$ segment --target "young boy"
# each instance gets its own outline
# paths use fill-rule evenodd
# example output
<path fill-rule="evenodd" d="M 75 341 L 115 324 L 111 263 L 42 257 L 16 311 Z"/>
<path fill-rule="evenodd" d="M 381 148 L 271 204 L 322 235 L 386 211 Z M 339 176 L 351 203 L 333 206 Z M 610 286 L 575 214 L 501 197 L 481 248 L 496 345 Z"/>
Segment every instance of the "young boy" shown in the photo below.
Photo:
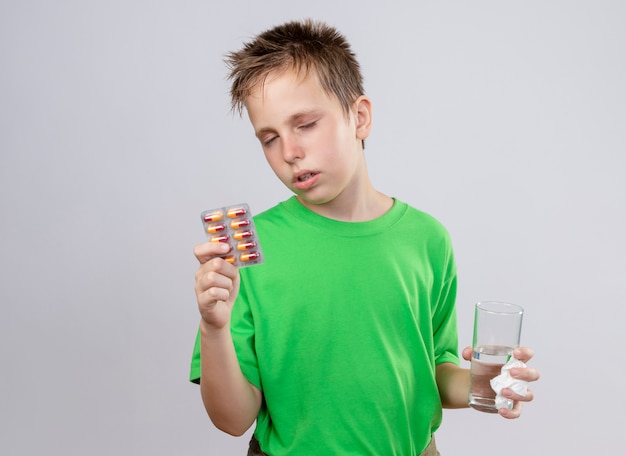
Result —
<path fill-rule="evenodd" d="M 199 262 L 195 287 L 201 320 L 191 371 L 191 381 L 199 382 L 203 401 L 212 422 L 224 432 L 240 436 L 257 420 L 249 455 L 437 455 L 433 435 L 441 423 L 442 407 L 467 407 L 470 371 L 459 367 L 455 306 L 456 272 L 451 243 L 447 232 L 434 218 L 376 190 L 369 180 L 363 149 L 372 125 L 372 104 L 364 94 L 359 66 L 346 40 L 334 29 L 320 22 L 290 22 L 262 33 L 238 51 L 228 55 L 233 109 L 247 112 L 271 169 L 295 196 L 254 217 L 265 260 L 263 264 L 239 270 L 219 257 L 227 253 L 227 244 L 206 242 L 193 250 Z M 516 406 L 499 411 L 505 418 L 516 418 L 521 412 L 521 401 L 532 401 L 532 391 L 522 398 L 507 390 Z M 535 369 L 526 368 L 512 372 L 519 380 L 535 381 L 540 375 Z M 533 350 L 520 347 L 514 355 L 523 361 L 531 359 Z M 470 358 L 470 349 L 464 349 L 463 358 Z"/>

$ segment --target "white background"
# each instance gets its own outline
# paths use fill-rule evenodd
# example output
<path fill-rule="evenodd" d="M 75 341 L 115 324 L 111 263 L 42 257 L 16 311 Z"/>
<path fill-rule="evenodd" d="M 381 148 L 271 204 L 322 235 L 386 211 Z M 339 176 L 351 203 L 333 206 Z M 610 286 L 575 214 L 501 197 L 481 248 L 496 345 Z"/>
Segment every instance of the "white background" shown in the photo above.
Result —
<path fill-rule="evenodd" d="M 461 347 L 470 344 L 473 303 L 481 299 L 505 299 L 526 307 L 522 343 L 536 349 L 534 364 L 544 376 L 534 387 L 536 399 L 517 422 L 469 410 L 446 411 L 437 441 L 443 455 L 613 454 L 623 443 L 624 377 L 624 306 L 626 302 L 626 128 L 626 3 L 618 0 L 441 1 L 387 2 L 319 0 L 301 5 L 293 1 L 1 1 L 0 6 L 0 453 L 4 455 L 243 455 L 248 442 L 217 432 L 204 413 L 196 386 L 186 382 L 198 318 L 193 289 L 193 246 L 204 240 L 198 213 L 205 209 L 245 201 L 257 213 L 290 196 L 267 167 L 247 119 L 230 114 L 223 55 L 260 31 L 287 20 L 313 17 L 337 26 L 348 38 L 360 59 L 374 110 L 374 128 L 366 150 L 374 184 L 380 189 L 434 215 L 448 227 L 455 245 L 459 272 L 458 312 Z"/>

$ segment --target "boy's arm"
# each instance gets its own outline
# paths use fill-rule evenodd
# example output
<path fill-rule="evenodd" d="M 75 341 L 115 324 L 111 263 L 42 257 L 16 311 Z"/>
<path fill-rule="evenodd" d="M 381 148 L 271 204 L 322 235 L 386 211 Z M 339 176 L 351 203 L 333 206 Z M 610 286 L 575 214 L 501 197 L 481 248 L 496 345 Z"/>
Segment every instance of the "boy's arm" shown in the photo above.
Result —
<path fill-rule="evenodd" d="M 201 394 L 204 405 L 212 421 L 217 428 L 232 435 L 241 435 L 247 431 L 253 423 L 257 416 L 261 405 L 262 397 L 260 390 L 250 383 L 242 374 L 228 327 L 217 329 L 211 328 L 203 319 L 200 325 L 201 349 L 201 362 L 202 370 L 200 384 Z"/>
<path fill-rule="evenodd" d="M 443 407 L 446 408 L 459 408 L 468 407 L 468 398 L 470 379 L 470 373 L 469 369 L 464 369 L 452 363 L 442 363 L 436 366 L 436 379 Z"/>
<path fill-rule="evenodd" d="M 200 386 L 203 403 L 213 423 L 221 430 L 233 435 L 240 435 L 246 432 L 257 417 L 261 405 L 262 395 L 259 389 L 249 383 L 241 371 L 230 331 L 230 320 L 233 306 L 239 291 L 239 272 L 237 268 L 217 256 L 227 253 L 229 247 L 223 243 L 208 242 L 195 247 L 194 253 L 200 263 L 196 276 L 195 288 L 199 311 L 202 318 L 200 324 L 200 337 L 201 371 Z"/>

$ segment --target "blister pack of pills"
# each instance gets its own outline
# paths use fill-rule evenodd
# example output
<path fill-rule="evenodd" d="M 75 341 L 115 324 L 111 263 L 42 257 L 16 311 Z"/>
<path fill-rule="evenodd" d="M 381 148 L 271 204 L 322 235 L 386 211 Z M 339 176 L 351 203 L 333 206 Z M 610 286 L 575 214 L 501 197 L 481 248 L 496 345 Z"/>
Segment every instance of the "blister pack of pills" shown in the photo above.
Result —
<path fill-rule="evenodd" d="M 222 257 L 230 263 L 240 267 L 244 267 L 261 264 L 264 260 L 249 207 L 245 202 L 235 205 L 204 211 L 200 214 L 204 229 L 210 242 L 221 242 L 228 243 L 231 247 L 230 252 Z"/>

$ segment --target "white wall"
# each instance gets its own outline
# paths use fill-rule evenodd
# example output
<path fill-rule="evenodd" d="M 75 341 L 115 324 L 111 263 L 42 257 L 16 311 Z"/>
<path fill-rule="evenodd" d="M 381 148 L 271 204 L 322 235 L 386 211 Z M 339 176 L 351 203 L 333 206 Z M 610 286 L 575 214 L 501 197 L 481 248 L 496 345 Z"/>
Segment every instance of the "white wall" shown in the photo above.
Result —
<path fill-rule="evenodd" d="M 202 209 L 244 201 L 257 213 L 288 197 L 265 163 L 247 120 L 230 115 L 222 55 L 259 31 L 289 19 L 312 17 L 337 25 L 351 41 L 362 62 L 368 92 L 374 103 L 375 127 L 366 149 L 374 182 L 381 189 L 435 215 L 449 228 L 455 243 L 460 279 L 458 307 L 462 345 L 470 344 L 473 303 L 480 299 L 506 299 L 526 307 L 522 342 L 537 349 L 534 363 L 544 373 L 522 418 L 513 422 L 470 410 L 447 411 L 437 438 L 442 455 L 478 454 L 478 436 L 511 448 L 505 454 L 610 454 L 622 441 L 620 419 L 624 406 L 623 367 L 617 367 L 624 344 L 626 193 L 626 84 L 626 3 L 617 0 L 368 2 L 319 0 L 302 7 L 291 1 L 40 1 L 0 2 L 0 364 L 0 453 L 6 455 L 68 454 L 243 455 L 248 441 L 227 436 L 214 429 L 202 409 L 197 387 L 186 382 L 198 317 L 193 291 L 193 245 L 204 240 L 198 216 Z M 480 454 L 504 454 L 497 448 L 480 449 Z"/>

